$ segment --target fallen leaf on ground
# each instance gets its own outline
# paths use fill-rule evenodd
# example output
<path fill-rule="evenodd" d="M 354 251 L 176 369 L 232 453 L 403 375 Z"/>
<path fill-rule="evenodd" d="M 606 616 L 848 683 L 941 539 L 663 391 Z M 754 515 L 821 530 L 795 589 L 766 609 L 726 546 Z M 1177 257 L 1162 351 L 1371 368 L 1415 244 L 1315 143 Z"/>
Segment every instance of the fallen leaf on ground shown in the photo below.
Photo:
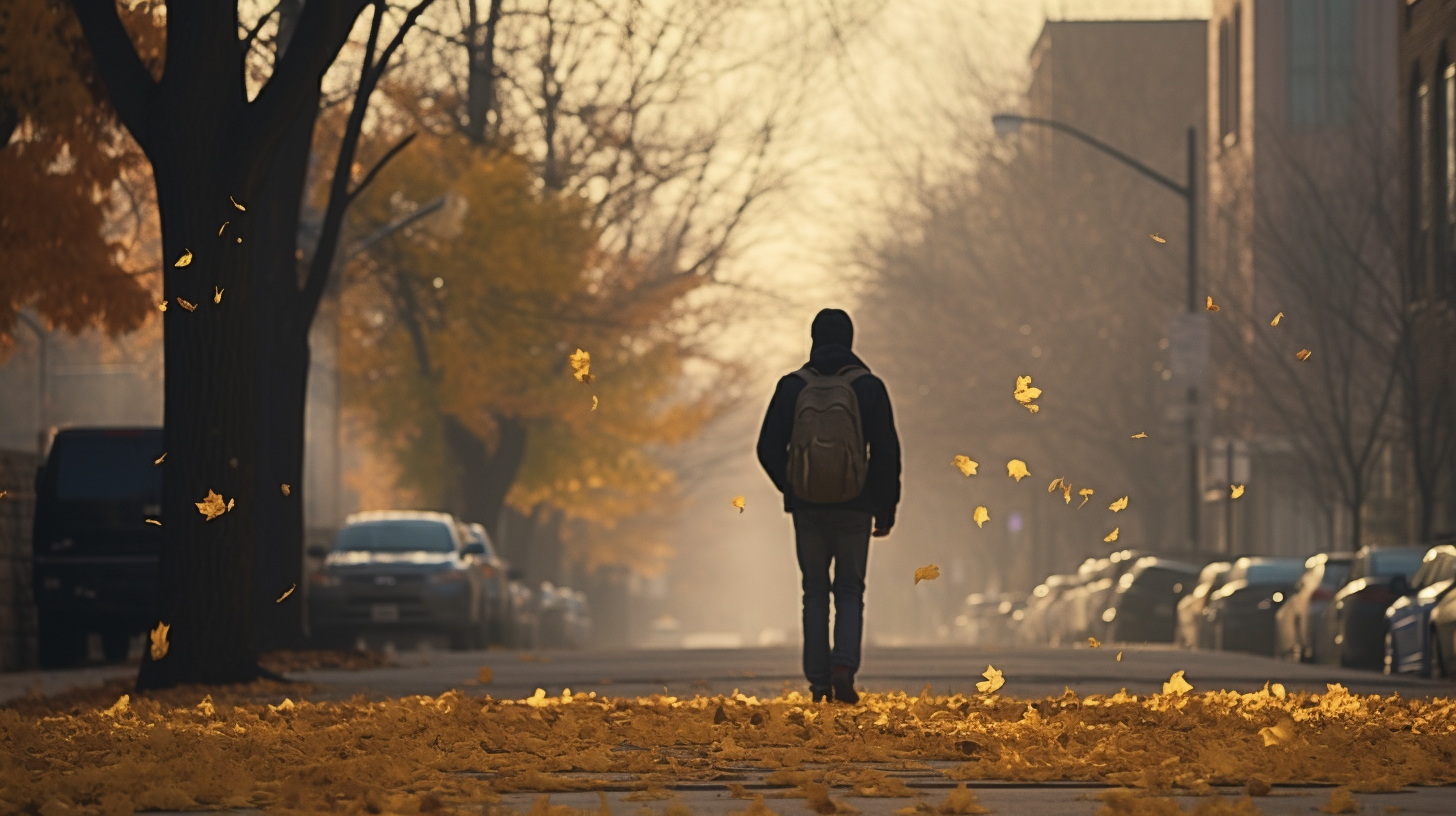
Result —
<path fill-rule="evenodd" d="M 1115 527 L 1108 535 L 1104 537 L 1103 541 L 1109 543 L 1117 540 L 1119 536 L 1120 527 Z"/>
<path fill-rule="evenodd" d="M 234 197 L 230 195 L 229 199 L 233 206 L 240 211 L 246 211 L 246 208 L 241 204 L 236 201 Z"/>
<path fill-rule="evenodd" d="M 1088 644 L 1090 648 L 1095 649 L 1100 648 L 1101 644 L 1095 637 L 1088 637 Z"/>
<path fill-rule="evenodd" d="M 150 656 L 153 661 L 159 661 L 167 654 L 169 647 L 168 635 L 171 624 L 159 623 L 150 633 Z"/>
<path fill-rule="evenodd" d="M 1303 361 L 1307 360 L 1312 355 L 1312 351 L 1307 349 L 1303 349 L 1296 353 L 1297 360 Z"/>
<path fill-rule="evenodd" d="M 1012 459 L 1007 464 L 1007 468 L 1008 476 L 1015 479 L 1019 483 L 1020 480 L 1030 475 L 1030 474 L 1024 461 L 1017 459 Z"/>
<path fill-rule="evenodd" d="M 979 692 L 987 694 L 995 692 L 1005 684 L 1003 673 L 992 666 L 988 664 L 988 668 L 981 675 L 987 679 L 977 683 L 977 688 Z"/>
<path fill-rule="evenodd" d="M 1163 694 L 1173 693 L 1181 696 L 1192 690 L 1193 687 L 1184 679 L 1184 670 L 1179 670 L 1172 675 L 1169 680 L 1163 684 Z"/>
<path fill-rule="evenodd" d="M 200 513 L 204 515 L 208 521 L 215 519 L 227 511 L 228 507 L 221 495 L 209 489 L 204 501 L 195 503 Z"/>
<path fill-rule="evenodd" d="M 972 460 L 968 456 L 962 455 L 956 455 L 953 460 L 954 465 L 966 476 L 976 475 L 978 466 L 978 463 Z"/>
<path fill-rule="evenodd" d="M 488 684 L 492 682 L 493 678 L 493 672 L 491 666 L 483 666 L 479 668 L 477 679 L 480 684 Z"/>
<path fill-rule="evenodd" d="M 923 580 L 933 580 L 939 577 L 939 567 L 935 564 L 931 564 L 924 567 L 917 568 L 914 573 L 914 583 L 917 584 Z"/>
<path fill-rule="evenodd" d="M 1341 786 L 1335 788 L 1330 792 L 1327 802 L 1316 810 L 1325 813 L 1333 814 L 1350 813 L 1358 813 L 1361 809 L 1360 804 L 1354 798 L 1349 788 Z"/>
<path fill-rule="evenodd" d="M 1230 499 L 1237 499 L 1244 495 L 1245 489 L 1245 485 L 1231 485 L 1231 490 Z"/>
<path fill-rule="evenodd" d="M 1124 496 L 1117 500 L 1116 500 L 1109 505 L 1109 509 L 1113 512 L 1118 512 L 1124 509 L 1128 506 L 1129 496 Z"/>
<path fill-rule="evenodd" d="M 1213 312 L 1219 311 L 1219 307 L 1215 304 L 1211 296 L 1207 296 L 1206 303 L 1206 311 Z"/>
<path fill-rule="evenodd" d="M 983 506 L 977 506 L 973 514 L 973 519 L 979 528 L 990 518 L 987 508 Z"/>
<path fill-rule="evenodd" d="M 979 804 L 974 792 L 963 782 L 956 788 L 949 792 L 944 802 L 937 808 L 937 812 L 945 816 L 951 816 L 955 814 L 990 814 L 991 810 Z"/>
<path fill-rule="evenodd" d="M 1167 240 L 1160 235 L 1161 234 L 1154 232 L 1156 233 L 1151 233 L 1149 237 L 1154 241 L 1161 244 L 1165 244 Z"/>
<path fill-rule="evenodd" d="M 744 496 L 738 495 L 733 498 L 731 503 L 733 507 L 737 508 L 737 509 L 740 514 L 744 512 L 746 505 L 746 500 Z"/>
<path fill-rule="evenodd" d="M 288 483 L 284 483 L 280 485 L 281 494 L 286 497 L 291 495 L 291 487 Z"/>
<path fill-rule="evenodd" d="M 1265 747 L 1282 744 L 1289 741 L 1294 734 L 1295 724 L 1292 718 L 1286 717 L 1281 718 L 1276 725 L 1262 728 L 1258 732 L 1263 739 Z"/>
<path fill-rule="evenodd" d="M 1146 432 L 1140 432 L 1129 437 L 1132 439 L 1144 439 L 1148 438 Z"/>
<path fill-rule="evenodd" d="M 1277 313 L 1270 323 L 1271 326 L 1278 326 L 1282 319 L 1284 315 L 1282 311 Z"/>
<path fill-rule="evenodd" d="M 184 252 L 174 264 L 174 267 L 180 268 L 188 266 L 193 261 L 193 256 L 189 249 L 184 248 Z"/>
<path fill-rule="evenodd" d="M 590 354 L 579 348 L 568 358 L 572 369 L 573 375 L 579 382 L 585 383 L 589 383 L 594 379 L 590 372 Z"/>
<path fill-rule="evenodd" d="M 163 464 L 166 458 L 167 454 L 166 452 L 163 452 L 158 458 L 154 460 L 154 464 L 159 466 Z"/>
<path fill-rule="evenodd" d="M 292 583 L 275 601 L 275 603 L 280 603 L 294 593 L 298 584 Z"/>
<path fill-rule="evenodd" d="M 196 305 L 179 296 L 175 298 L 180 306 L 189 312 L 195 311 Z"/>

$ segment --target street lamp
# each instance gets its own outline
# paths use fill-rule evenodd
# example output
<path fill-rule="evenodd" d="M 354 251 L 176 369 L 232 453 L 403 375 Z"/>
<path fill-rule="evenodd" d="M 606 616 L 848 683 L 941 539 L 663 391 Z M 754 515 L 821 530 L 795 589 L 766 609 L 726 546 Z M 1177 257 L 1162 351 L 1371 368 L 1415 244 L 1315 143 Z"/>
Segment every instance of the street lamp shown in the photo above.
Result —
<path fill-rule="evenodd" d="M 1184 198 L 1187 216 L 1187 314 L 1196 314 L 1198 307 L 1197 280 L 1197 183 L 1196 163 L 1197 131 L 1193 126 L 1187 129 L 1187 150 L 1186 181 L 1181 183 L 1166 176 L 1140 161 L 1073 126 L 1056 120 L 1000 112 L 991 118 L 997 135 L 1015 134 L 1023 125 L 1042 126 L 1064 133 L 1116 159 Z M 1198 446 L 1195 432 L 1198 398 L 1196 382 L 1189 382 L 1187 398 L 1189 536 L 1192 550 L 1198 552 L 1200 540 L 1200 505 L 1201 501 L 1198 465 Z"/>

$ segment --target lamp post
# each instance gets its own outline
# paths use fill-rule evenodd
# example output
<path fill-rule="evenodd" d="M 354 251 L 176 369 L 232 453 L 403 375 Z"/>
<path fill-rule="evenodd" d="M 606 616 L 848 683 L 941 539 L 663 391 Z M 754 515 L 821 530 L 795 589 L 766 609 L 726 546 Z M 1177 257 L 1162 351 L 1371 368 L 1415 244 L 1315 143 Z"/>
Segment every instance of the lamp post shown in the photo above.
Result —
<path fill-rule="evenodd" d="M 1186 181 L 1181 183 L 1168 177 L 1133 157 L 1073 126 L 1056 120 L 1000 112 L 991 118 L 998 136 L 1015 133 L 1025 124 L 1046 127 L 1073 137 L 1132 168 L 1182 197 L 1186 204 L 1187 226 L 1187 314 L 1196 314 L 1198 307 L 1197 278 L 1197 130 L 1193 126 L 1187 129 Z M 1188 475 L 1188 514 L 1190 547 L 1194 553 L 1200 549 L 1200 482 L 1198 470 L 1198 445 L 1195 432 L 1198 398 L 1197 382 L 1189 382 L 1187 395 Z"/>

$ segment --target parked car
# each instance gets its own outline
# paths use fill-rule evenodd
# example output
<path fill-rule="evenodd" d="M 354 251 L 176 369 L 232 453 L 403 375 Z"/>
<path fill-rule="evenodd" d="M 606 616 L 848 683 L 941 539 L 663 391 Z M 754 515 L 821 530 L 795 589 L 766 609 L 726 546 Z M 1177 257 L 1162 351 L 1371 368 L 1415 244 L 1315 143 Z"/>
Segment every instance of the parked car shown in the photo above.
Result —
<path fill-rule="evenodd" d="M 32 532 L 33 552 L 32 582 L 38 615 L 38 657 L 42 668 L 61 668 L 86 662 L 89 658 L 88 636 L 98 633 L 103 657 L 108 661 L 126 660 L 132 639 L 154 626 L 154 597 L 161 540 L 160 518 L 162 470 L 153 463 L 164 453 L 161 428 L 80 428 L 58 431 L 36 478 L 36 502 Z"/>
<path fill-rule="evenodd" d="M 1046 581 L 1034 588 L 1023 611 L 1023 615 L 1018 627 L 1018 640 L 1028 645 L 1044 645 L 1050 641 L 1053 634 L 1050 627 L 1049 613 L 1065 591 L 1075 584 L 1076 576 L 1064 574 L 1049 576 Z"/>
<path fill-rule="evenodd" d="M 540 647 L 539 616 L 539 597 L 523 580 L 512 577 L 507 586 L 510 597 L 510 624 L 508 628 L 506 644 L 514 648 L 535 649 Z"/>
<path fill-rule="evenodd" d="M 474 566 L 479 571 L 485 597 L 484 601 L 488 616 L 487 629 L 489 633 L 488 644 L 504 644 L 507 639 L 507 633 L 511 620 L 509 584 L 509 565 L 497 553 L 484 526 L 478 523 L 471 523 L 466 527 L 471 540 L 466 550 Z"/>
<path fill-rule="evenodd" d="M 1177 605 L 1182 598 L 1192 592 L 1198 580 L 1200 567 L 1196 565 L 1147 555 L 1137 559 L 1129 570 L 1120 577 L 1104 617 L 1107 626 L 1105 634 L 1108 641 L 1172 643 L 1174 639 L 1177 625 Z"/>
<path fill-rule="evenodd" d="M 1079 568 L 1075 582 L 1062 595 L 1050 610 L 1050 617 L 1053 621 L 1051 644 L 1077 643 L 1085 638 L 1090 626 L 1092 596 L 1101 588 L 1100 582 L 1105 581 L 1111 563 L 1108 558 L 1088 557 Z"/>
<path fill-rule="evenodd" d="M 1305 560 L 1305 571 L 1291 595 L 1286 598 L 1276 614 L 1276 655 L 1298 662 L 1318 661 L 1321 645 L 1332 641 L 1332 636 L 1324 632 L 1325 619 L 1323 613 L 1338 589 L 1346 583 L 1353 565 L 1354 556 L 1350 553 L 1319 553 Z"/>
<path fill-rule="evenodd" d="M 1431 609 L 1428 636 L 1428 643 L 1431 655 L 1430 659 L 1432 676 L 1449 679 L 1456 676 L 1456 592 L 1449 592 Z"/>
<path fill-rule="evenodd" d="M 1304 558 L 1242 557 L 1235 561 L 1222 587 L 1209 594 L 1204 613 L 1212 638 L 1214 648 L 1221 651 L 1241 651 L 1273 656 L 1276 650 L 1275 615 L 1279 606 L 1291 594 L 1304 571 Z"/>
<path fill-rule="evenodd" d="M 1209 594 L 1221 587 L 1233 564 L 1226 561 L 1215 561 L 1204 566 L 1200 572 L 1194 589 L 1179 601 L 1177 607 L 1177 624 L 1175 643 L 1180 647 L 1194 649 L 1207 647 L 1212 644 L 1202 642 L 1203 614 Z"/>
<path fill-rule="evenodd" d="M 996 612 L 1001 603 L 996 596 L 988 596 L 983 593 L 972 593 L 965 598 L 957 615 L 954 620 L 954 631 L 957 642 L 974 646 L 987 645 L 992 639 L 992 631 L 1001 624 Z"/>
<path fill-rule="evenodd" d="M 1411 581 L 1409 592 L 1398 597 L 1385 611 L 1387 626 L 1384 662 L 1385 673 L 1417 673 L 1424 678 L 1432 675 L 1429 642 L 1431 612 L 1456 584 L 1456 546 L 1444 544 L 1430 548 L 1423 557 L 1422 562 Z"/>
<path fill-rule="evenodd" d="M 1026 594 L 1009 592 L 1000 594 L 993 626 L 990 636 L 992 644 L 1003 645 L 1012 643 L 1018 635 L 1017 630 L 1023 617 L 1028 598 Z"/>
<path fill-rule="evenodd" d="M 1426 548 L 1378 548 L 1364 547 L 1356 554 L 1349 580 L 1336 594 L 1324 613 L 1325 630 L 1331 638 L 1323 655 L 1325 661 L 1349 667 L 1382 668 L 1384 659 L 1384 645 L 1387 623 L 1385 611 L 1396 599 L 1409 591 L 1410 581 L 1422 563 Z"/>
<path fill-rule="evenodd" d="M 325 643 L 350 643 L 364 631 L 425 632 L 445 634 L 452 649 L 480 648 L 488 643 L 489 616 L 481 573 L 474 559 L 479 555 L 479 543 L 473 542 L 467 526 L 450 514 L 422 511 L 376 511 L 350 515 L 336 537 L 332 551 L 312 554 L 325 556 L 323 567 L 309 578 L 308 617 L 315 638 Z"/>
<path fill-rule="evenodd" d="M 1082 637 L 1107 638 L 1108 627 L 1113 618 L 1113 599 L 1122 579 L 1136 564 L 1139 556 L 1136 551 L 1124 549 L 1113 553 L 1106 559 L 1108 563 L 1101 567 L 1087 587 L 1086 604 L 1087 625 Z"/>

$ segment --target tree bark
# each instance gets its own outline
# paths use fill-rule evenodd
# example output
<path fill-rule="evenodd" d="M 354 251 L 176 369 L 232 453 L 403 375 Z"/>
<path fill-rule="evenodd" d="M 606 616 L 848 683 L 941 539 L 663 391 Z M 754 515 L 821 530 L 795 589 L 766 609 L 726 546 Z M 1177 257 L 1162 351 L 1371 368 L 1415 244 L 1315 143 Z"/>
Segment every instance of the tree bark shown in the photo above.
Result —
<path fill-rule="evenodd" d="M 526 424 L 517 418 L 495 416 L 498 432 L 493 448 L 467 428 L 454 415 L 444 414 L 441 419 L 446 441 L 457 466 L 458 484 L 454 511 L 468 521 L 481 523 L 489 530 L 496 530 L 505 500 L 523 462 L 528 434 Z"/>

